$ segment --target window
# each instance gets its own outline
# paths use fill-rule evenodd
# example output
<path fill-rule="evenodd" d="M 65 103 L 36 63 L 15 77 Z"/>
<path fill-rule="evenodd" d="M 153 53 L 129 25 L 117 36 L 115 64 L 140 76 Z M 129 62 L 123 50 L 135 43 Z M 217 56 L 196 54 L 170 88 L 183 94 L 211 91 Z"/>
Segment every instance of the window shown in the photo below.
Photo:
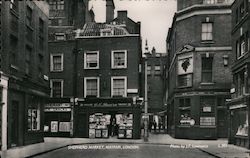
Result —
<path fill-rule="evenodd" d="M 216 4 L 217 2 L 217 0 L 204 0 L 203 3 L 206 4 Z"/>
<path fill-rule="evenodd" d="M 10 9 L 15 10 L 13 11 L 18 12 L 18 5 L 19 7 L 18 3 L 19 5 L 18 1 L 20 0 L 10 0 Z"/>
<path fill-rule="evenodd" d="M 111 80 L 111 95 L 113 96 L 126 97 L 127 95 L 127 78 L 125 77 L 112 77 Z"/>
<path fill-rule="evenodd" d="M 178 87 L 191 87 L 192 85 L 192 74 L 186 74 L 184 75 L 179 75 L 178 78 Z"/>
<path fill-rule="evenodd" d="M 32 42 L 33 42 L 33 29 L 32 29 L 28 26 L 26 26 L 26 37 L 27 41 Z"/>
<path fill-rule="evenodd" d="M 38 104 L 39 105 L 32 106 L 28 108 L 28 131 L 36 131 L 40 130 L 40 105 Z"/>
<path fill-rule="evenodd" d="M 84 97 L 99 97 L 99 78 L 95 77 L 86 77 L 88 78 L 84 78 Z"/>
<path fill-rule="evenodd" d="M 32 54 L 30 53 L 32 53 L 32 49 L 30 47 L 26 46 L 25 59 L 25 73 L 28 75 L 32 74 L 31 73 L 31 64 L 32 66 L 31 62 L 31 58 Z"/>
<path fill-rule="evenodd" d="M 97 51 L 88 51 L 84 53 L 84 68 L 87 69 L 98 69 L 99 67 L 99 52 Z"/>
<path fill-rule="evenodd" d="M 149 64 L 147 67 L 147 75 L 150 75 L 151 73 L 151 66 Z"/>
<path fill-rule="evenodd" d="M 51 97 L 59 98 L 63 97 L 63 80 L 59 79 L 53 79 L 53 81 L 52 79 L 50 83 L 51 89 Z"/>
<path fill-rule="evenodd" d="M 110 36 L 114 34 L 114 31 L 110 28 L 106 29 L 101 29 L 100 32 L 101 36 Z"/>
<path fill-rule="evenodd" d="M 212 74 L 213 58 L 211 57 L 202 57 L 202 83 L 211 83 L 212 81 Z"/>
<path fill-rule="evenodd" d="M 32 26 L 32 10 L 28 5 L 26 8 L 26 23 L 28 26 Z"/>
<path fill-rule="evenodd" d="M 61 41 L 62 40 L 66 40 L 66 35 L 63 33 L 56 33 L 55 36 L 56 40 Z"/>
<path fill-rule="evenodd" d="M 39 19 L 39 47 L 42 51 L 44 48 L 44 22 L 40 17 Z"/>
<path fill-rule="evenodd" d="M 200 112 L 201 110 L 200 114 L 201 118 L 200 116 L 200 125 L 203 126 L 215 126 L 215 99 L 214 97 L 206 96 L 202 96 L 200 99 Z"/>
<path fill-rule="evenodd" d="M 237 81 L 236 86 L 236 88 L 237 96 L 241 96 L 245 94 L 246 92 L 245 81 L 246 83 L 245 78 L 245 70 L 243 70 L 241 71 L 235 75 L 236 77 L 236 83 Z"/>
<path fill-rule="evenodd" d="M 190 107 L 191 106 L 191 102 L 190 98 L 182 98 L 180 99 L 179 100 L 179 107 Z"/>
<path fill-rule="evenodd" d="M 213 24 L 208 22 L 204 23 L 202 23 L 202 36 L 201 34 L 202 41 L 206 41 L 211 40 L 209 41 L 213 40 Z"/>
<path fill-rule="evenodd" d="M 112 68 L 127 68 L 127 52 L 126 50 L 123 50 L 119 51 L 112 51 Z"/>
<path fill-rule="evenodd" d="M 203 126 L 215 126 L 215 117 L 200 117 L 200 125 Z"/>
<path fill-rule="evenodd" d="M 10 47 L 11 45 L 10 49 L 11 53 L 10 51 L 11 56 L 11 60 L 10 58 L 11 64 L 16 65 L 17 64 L 18 52 L 18 39 L 16 37 L 12 36 L 10 36 Z"/>
<path fill-rule="evenodd" d="M 51 71 L 55 72 L 56 71 L 63 71 L 63 54 L 52 54 L 51 57 L 51 68 L 50 66 L 51 70 Z"/>
<path fill-rule="evenodd" d="M 50 0 L 49 2 L 50 10 L 64 10 L 64 0 Z"/>
<path fill-rule="evenodd" d="M 156 75 L 160 75 L 161 73 L 161 67 L 159 66 L 155 66 L 155 73 Z"/>

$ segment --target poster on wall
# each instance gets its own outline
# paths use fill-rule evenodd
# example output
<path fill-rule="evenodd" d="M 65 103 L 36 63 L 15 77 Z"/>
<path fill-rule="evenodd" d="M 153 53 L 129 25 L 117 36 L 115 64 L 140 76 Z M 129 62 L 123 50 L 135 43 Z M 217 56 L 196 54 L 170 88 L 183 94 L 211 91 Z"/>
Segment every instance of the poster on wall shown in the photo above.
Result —
<path fill-rule="evenodd" d="M 51 121 L 51 132 L 56 133 L 54 132 L 58 132 L 58 121 Z"/>
<path fill-rule="evenodd" d="M 89 129 L 89 138 L 95 138 L 95 129 Z"/>
<path fill-rule="evenodd" d="M 60 122 L 59 125 L 59 132 L 70 132 L 70 122 Z"/>

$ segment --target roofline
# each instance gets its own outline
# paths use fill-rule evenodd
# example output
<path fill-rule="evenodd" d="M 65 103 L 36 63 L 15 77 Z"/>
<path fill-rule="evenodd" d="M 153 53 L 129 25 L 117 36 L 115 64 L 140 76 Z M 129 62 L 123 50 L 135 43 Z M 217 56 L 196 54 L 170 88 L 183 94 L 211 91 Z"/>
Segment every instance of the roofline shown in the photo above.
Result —
<path fill-rule="evenodd" d="M 85 39 L 100 38 L 110 38 L 125 37 L 140 37 L 140 34 L 130 34 L 126 35 L 119 35 L 105 36 L 89 36 L 75 37 L 75 39 Z"/>

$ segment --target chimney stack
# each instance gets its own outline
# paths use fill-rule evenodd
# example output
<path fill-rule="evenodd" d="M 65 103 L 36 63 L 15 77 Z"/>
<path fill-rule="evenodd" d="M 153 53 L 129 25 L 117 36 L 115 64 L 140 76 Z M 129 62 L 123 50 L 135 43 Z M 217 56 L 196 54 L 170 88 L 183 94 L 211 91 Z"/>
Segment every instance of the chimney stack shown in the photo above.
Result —
<path fill-rule="evenodd" d="M 126 19 L 127 17 L 127 10 L 120 10 L 122 11 L 118 11 L 117 14 L 117 18 L 120 19 Z"/>
<path fill-rule="evenodd" d="M 115 6 L 113 0 L 106 0 L 106 23 L 110 23 L 114 18 L 114 12 Z"/>

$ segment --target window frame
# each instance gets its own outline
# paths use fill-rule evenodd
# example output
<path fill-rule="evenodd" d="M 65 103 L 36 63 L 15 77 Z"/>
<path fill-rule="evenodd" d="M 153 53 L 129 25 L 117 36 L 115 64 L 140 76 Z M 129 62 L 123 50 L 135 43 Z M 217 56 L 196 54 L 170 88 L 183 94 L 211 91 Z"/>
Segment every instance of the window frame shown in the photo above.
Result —
<path fill-rule="evenodd" d="M 53 72 L 60 72 L 64 71 L 64 54 L 62 53 L 57 53 L 53 54 L 50 54 L 50 71 Z M 61 56 L 61 66 L 60 70 L 54 70 L 54 65 L 53 60 L 54 56 Z"/>
<path fill-rule="evenodd" d="M 213 32 L 214 28 L 213 24 L 214 26 L 213 22 L 202 22 L 201 29 L 201 41 L 213 41 L 214 37 L 214 32 L 213 34 L 214 30 Z M 204 25 L 208 25 L 205 27 L 209 28 L 208 27 L 209 24 L 211 24 L 211 32 L 207 31 L 209 30 L 207 29 L 205 33 L 203 30 L 203 27 Z M 208 39 L 208 35 L 211 34 L 211 39 Z M 205 39 L 203 39 L 203 34 L 207 35 L 205 37 Z"/>
<path fill-rule="evenodd" d="M 50 97 L 55 98 L 62 98 L 63 97 L 64 87 L 64 80 L 62 79 L 51 79 L 50 82 L 50 88 L 51 90 Z M 61 93 L 60 97 L 54 97 L 53 94 L 53 82 L 61 82 Z"/>
<path fill-rule="evenodd" d="M 99 61 L 99 51 L 85 51 L 84 54 L 84 69 L 99 69 L 100 68 L 99 64 L 100 66 Z M 89 54 L 93 54 L 96 53 L 97 55 L 97 60 L 96 58 L 97 62 L 97 66 L 95 67 L 88 67 L 87 64 L 87 56 L 88 52 Z"/>
<path fill-rule="evenodd" d="M 112 50 L 111 53 L 111 68 L 114 69 L 126 69 L 127 67 L 127 50 Z M 117 52 L 124 52 L 125 57 L 124 61 L 125 59 L 124 66 L 115 66 L 114 63 L 115 65 L 114 58 L 114 54 Z"/>
<path fill-rule="evenodd" d="M 95 97 L 99 98 L 100 96 L 100 77 L 84 77 L 84 98 L 88 97 L 87 94 L 87 80 L 97 80 L 97 96 Z"/>
<path fill-rule="evenodd" d="M 37 104 L 35 108 L 35 106 L 28 107 L 27 112 L 28 118 L 27 122 L 28 120 L 28 129 L 27 129 L 29 132 L 34 131 L 40 131 L 41 129 L 41 108 L 39 104 Z M 36 128 L 33 128 L 33 117 L 32 115 L 34 111 L 36 111 L 37 116 L 36 123 L 37 121 L 37 125 Z M 30 125 L 31 127 L 30 129 L 29 125 L 29 118 L 31 118 L 30 122 L 31 121 Z"/>
<path fill-rule="evenodd" d="M 201 57 L 201 83 L 213 83 L 213 68 L 214 58 L 212 57 Z M 205 71 L 202 65 L 204 64 L 203 63 L 203 59 L 209 59 L 210 58 L 212 60 L 211 65 L 211 70 L 206 69 Z M 203 73 L 211 73 L 211 81 L 207 81 L 209 82 L 203 80 L 205 79 L 204 78 Z"/>
<path fill-rule="evenodd" d="M 124 95 L 121 97 L 127 97 L 127 76 L 112 76 L 111 79 L 111 97 L 116 97 L 116 95 L 114 95 L 114 80 L 119 79 L 124 79 Z"/>

